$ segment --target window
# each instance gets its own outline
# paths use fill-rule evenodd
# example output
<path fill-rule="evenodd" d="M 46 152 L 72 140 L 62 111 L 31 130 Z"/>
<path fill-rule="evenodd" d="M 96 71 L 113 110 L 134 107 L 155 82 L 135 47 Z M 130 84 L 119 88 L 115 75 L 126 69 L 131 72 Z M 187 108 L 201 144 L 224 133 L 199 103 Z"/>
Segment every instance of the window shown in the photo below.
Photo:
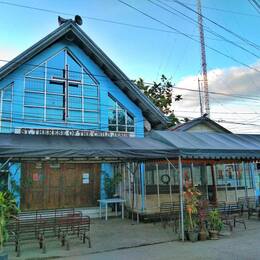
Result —
<path fill-rule="evenodd" d="M 253 186 L 252 172 L 250 169 L 250 164 L 246 163 L 244 165 L 244 172 L 243 169 L 243 164 L 233 164 L 217 165 L 217 185 L 220 186 L 227 186 L 227 188 L 237 187 L 242 188 L 246 186 L 251 189 Z"/>
<path fill-rule="evenodd" d="M 0 91 L 1 95 L 1 131 L 4 132 L 11 132 L 12 128 L 12 110 L 13 92 L 13 83 L 12 83 L 8 85 Z"/>
<path fill-rule="evenodd" d="M 109 105 L 108 112 L 108 121 L 109 129 L 110 131 L 129 132 L 134 132 L 135 130 L 134 123 L 134 118 L 118 101 L 111 96 L 109 94 L 109 100 L 108 107 Z"/>
<path fill-rule="evenodd" d="M 24 118 L 50 122 L 64 122 L 89 124 L 97 127 L 99 124 L 99 118 L 100 114 L 99 109 L 99 83 L 90 73 L 73 55 L 69 50 L 65 49 L 56 54 L 33 70 L 26 74 L 25 80 L 24 99 Z"/>

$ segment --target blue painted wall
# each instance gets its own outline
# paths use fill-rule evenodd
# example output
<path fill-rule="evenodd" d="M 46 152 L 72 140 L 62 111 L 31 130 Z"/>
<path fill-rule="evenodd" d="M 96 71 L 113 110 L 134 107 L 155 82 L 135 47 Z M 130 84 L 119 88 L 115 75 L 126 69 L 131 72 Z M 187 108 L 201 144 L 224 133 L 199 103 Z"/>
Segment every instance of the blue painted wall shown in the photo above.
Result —
<path fill-rule="evenodd" d="M 85 125 L 69 123 L 54 123 L 40 122 L 36 123 L 28 120 L 24 121 L 22 117 L 23 105 L 24 81 L 24 75 L 32 70 L 35 66 L 40 64 L 50 57 L 57 53 L 64 48 L 68 48 L 75 57 L 92 73 L 99 82 L 100 92 L 100 124 L 99 129 L 104 131 L 108 130 L 108 112 L 106 104 L 108 104 L 108 92 L 121 103 L 135 118 L 135 135 L 138 137 L 143 137 L 144 131 L 143 117 L 140 108 L 131 101 L 124 92 L 120 90 L 88 56 L 76 45 L 67 41 L 61 41 L 51 46 L 23 65 L 0 82 L 0 90 L 12 82 L 14 82 L 12 109 L 12 116 L 13 120 L 11 129 L 3 128 L 1 132 L 14 132 L 14 128 L 20 128 L 24 127 L 33 128 L 56 128 L 64 128 L 83 129 L 87 130 L 92 128 Z M 5 125 L 6 121 L 1 123 Z"/>
<path fill-rule="evenodd" d="M 10 109 L 8 108 L 12 121 L 1 120 L 1 132 L 13 132 L 18 128 L 48 128 L 79 129 L 90 130 L 94 128 L 85 124 L 76 124 L 68 122 L 52 123 L 41 121 L 36 122 L 33 120 L 23 119 L 24 90 L 25 82 L 25 74 L 31 71 L 35 68 L 36 65 L 39 65 L 66 47 L 96 79 L 99 83 L 99 88 L 100 102 L 99 106 L 100 116 L 100 123 L 98 127 L 98 130 L 108 131 L 108 110 L 107 106 L 108 102 L 108 94 L 112 95 L 117 100 L 121 103 L 124 107 L 135 119 L 135 136 L 140 137 L 144 137 L 144 120 L 141 109 L 130 100 L 124 92 L 120 90 L 88 56 L 76 45 L 68 41 L 64 40 L 56 43 L 43 51 L 25 64 L 21 66 L 2 80 L 0 82 L 0 90 L 2 90 L 11 83 L 13 84 L 13 95 Z M 13 180 L 20 187 L 21 171 L 21 164 L 13 164 L 10 168 L 10 176 L 9 180 Z M 112 174 L 112 166 L 109 164 L 102 164 L 101 169 L 101 186 L 100 197 L 105 199 L 104 184 L 104 171 L 110 175 Z M 18 205 L 20 205 L 20 193 L 14 190 Z M 11 184 L 9 182 L 9 189 L 12 190 Z"/>
<path fill-rule="evenodd" d="M 8 185 L 8 189 L 14 194 L 18 208 L 20 205 L 20 189 L 21 171 L 21 163 L 10 163 L 9 170 L 9 174 Z"/>

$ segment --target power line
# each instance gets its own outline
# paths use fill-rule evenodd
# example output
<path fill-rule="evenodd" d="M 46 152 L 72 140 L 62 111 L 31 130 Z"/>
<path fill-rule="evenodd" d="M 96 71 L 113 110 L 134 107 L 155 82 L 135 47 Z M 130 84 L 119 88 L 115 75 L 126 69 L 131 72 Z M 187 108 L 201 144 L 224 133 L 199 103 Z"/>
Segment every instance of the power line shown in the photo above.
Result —
<path fill-rule="evenodd" d="M 253 0 L 248 0 L 248 1 L 255 10 L 259 13 L 260 13 L 260 5 L 257 1 Z"/>
<path fill-rule="evenodd" d="M 208 21 L 212 23 L 218 27 L 222 29 L 236 37 L 253 47 L 259 50 L 260 50 L 260 45 L 257 44 L 251 41 L 236 33 L 222 25 L 210 19 L 204 15 L 202 15 L 203 18 Z M 178 4 L 195 13 L 197 14 L 199 13 L 195 10 L 184 4 L 178 0 L 174 0 L 172 1 Z"/>
<path fill-rule="evenodd" d="M 169 25 L 166 23 L 150 15 L 131 5 L 121 0 L 118 0 L 118 1 L 132 9 L 155 21 L 173 30 L 178 32 L 184 36 L 198 43 L 199 43 L 199 41 L 182 32 L 174 27 Z M 260 70 L 257 69 L 243 62 L 242 62 L 235 58 L 216 49 L 205 44 L 206 47 L 211 50 L 219 54 L 236 62 L 237 63 L 249 68 L 255 71 L 260 72 Z"/>
<path fill-rule="evenodd" d="M 233 45 L 242 50 L 248 53 L 257 58 L 260 58 L 260 56 L 251 51 L 247 49 L 235 42 L 231 40 L 230 40 L 223 36 L 217 33 L 207 26 L 204 25 L 205 30 L 210 33 L 221 39 L 226 42 Z M 190 17 L 182 12 L 159 0 L 156 1 L 162 4 L 163 4 L 169 8 L 180 14 L 184 17 L 185 17 L 197 25 L 198 23 L 199 22 Z M 175 13 L 161 5 L 151 0 L 146 0 L 153 4 L 162 9 L 174 15 L 176 15 Z M 200 17 L 204 17 L 203 15 L 194 10 Z"/>
<path fill-rule="evenodd" d="M 258 101 L 259 102 L 260 100 L 260 96 L 259 98 L 253 97 L 251 97 L 247 95 L 241 95 L 226 93 L 223 92 L 209 91 L 210 94 L 219 95 L 236 98 L 248 100 Z M 178 87 L 174 85 L 173 86 L 173 90 L 176 89 L 194 92 L 199 92 L 199 90 L 195 89 L 186 88 L 182 87 Z M 114 82 L 121 82 L 119 81 L 126 82 L 130 82 L 136 85 L 135 80 L 127 79 L 122 79 L 118 78 L 120 79 L 114 80 Z M 23 81 L 24 79 L 24 77 L 18 78 L 20 77 L 9 77 L 9 80 L 18 80 Z M 106 75 L 92 74 L 91 75 L 96 77 L 107 78 L 107 76 Z M 46 79 L 37 78 L 33 77 L 29 79 L 43 81 Z M 151 86 L 155 84 L 155 82 L 144 82 L 144 84 L 148 85 L 152 85 Z M 86 83 L 82 83 L 79 85 L 88 86 L 93 86 L 90 84 Z M 96 85 L 92 87 L 100 87 L 100 84 Z M 6 84 L 7 87 L 10 84 Z M 63 70 L 59 69 L 57 69 L 61 71 Z M 81 74 L 83 73 L 79 72 L 77 72 Z M 202 89 L 201 92 L 204 92 Z M 53 69 L 56 69 L 54 68 L 50 67 Z"/>
<path fill-rule="evenodd" d="M 87 16 L 83 16 L 81 17 L 90 20 L 101 22 L 114 24 L 124 26 L 140 29 L 148 30 L 152 31 L 163 32 L 173 34 L 179 34 L 179 33 L 168 30 L 147 26 L 142 25 L 134 24 L 118 21 L 107 19 L 100 18 Z M 45 12 L 57 15 L 66 15 L 72 17 L 76 16 L 75 15 L 75 14 L 63 12 L 58 11 L 49 9 L 39 8 L 31 6 L 18 4 L 14 3 L 10 3 L 5 1 L 0 1 L 0 4 L 2 4 L 17 7 L 29 9 L 37 11 Z M 221 39 L 207 37 L 207 39 L 221 41 Z M 188 34 L 192 37 L 199 37 L 199 35 Z"/>
<path fill-rule="evenodd" d="M 246 16 L 260 18 L 260 16 L 258 15 L 248 13 L 233 11 L 235 10 L 230 10 L 219 8 L 214 7 L 210 6 L 203 5 L 202 7 L 206 9 L 214 10 L 220 12 L 229 13 L 237 15 Z M 189 2 L 185 2 L 181 1 L 187 5 L 194 6 L 196 6 L 196 4 L 188 3 Z M 168 2 L 172 2 L 175 0 L 168 0 Z"/>

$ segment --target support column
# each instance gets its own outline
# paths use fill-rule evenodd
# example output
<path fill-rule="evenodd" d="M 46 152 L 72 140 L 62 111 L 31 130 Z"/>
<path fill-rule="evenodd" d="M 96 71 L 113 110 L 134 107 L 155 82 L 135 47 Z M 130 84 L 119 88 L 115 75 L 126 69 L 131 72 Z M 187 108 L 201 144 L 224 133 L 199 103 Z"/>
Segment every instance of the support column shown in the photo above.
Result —
<path fill-rule="evenodd" d="M 158 206 L 160 209 L 160 195 L 159 180 L 159 176 L 158 167 L 158 163 L 156 163 L 156 169 L 157 183 L 157 196 Z"/>
<path fill-rule="evenodd" d="M 212 178 L 212 182 L 213 188 L 212 186 L 213 199 L 214 203 L 217 203 L 218 198 L 217 197 L 217 186 L 216 173 L 215 164 L 211 164 L 211 170 Z"/>
<path fill-rule="evenodd" d="M 183 195 L 183 179 L 182 162 L 181 157 L 180 155 L 178 159 L 179 177 L 179 184 L 180 200 L 180 207 L 181 215 L 180 213 L 181 219 L 181 239 L 184 243 L 184 211 L 183 213 L 184 209 L 183 204 L 184 200 Z"/>
<path fill-rule="evenodd" d="M 245 188 L 245 196 L 247 199 L 248 195 L 247 181 L 245 168 L 245 164 L 246 163 L 242 162 L 242 169 L 244 178 Z"/>
<path fill-rule="evenodd" d="M 141 211 L 144 212 L 145 206 L 145 164 L 143 163 L 141 163 L 140 166 L 141 187 Z"/>

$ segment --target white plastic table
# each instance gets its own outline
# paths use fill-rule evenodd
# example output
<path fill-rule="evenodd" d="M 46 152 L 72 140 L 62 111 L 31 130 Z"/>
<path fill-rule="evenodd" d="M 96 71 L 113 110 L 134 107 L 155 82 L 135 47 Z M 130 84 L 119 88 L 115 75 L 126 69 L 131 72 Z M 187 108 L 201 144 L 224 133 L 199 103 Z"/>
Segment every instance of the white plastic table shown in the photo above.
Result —
<path fill-rule="evenodd" d="M 122 219 L 124 219 L 124 205 L 125 201 L 124 199 L 116 198 L 112 198 L 110 199 L 106 199 L 98 200 L 100 207 L 100 218 L 102 218 L 102 205 L 105 204 L 105 220 L 109 219 L 108 218 L 108 204 L 115 204 L 115 209 L 116 215 L 117 217 L 117 204 L 120 203 L 121 203 L 121 209 Z"/>

